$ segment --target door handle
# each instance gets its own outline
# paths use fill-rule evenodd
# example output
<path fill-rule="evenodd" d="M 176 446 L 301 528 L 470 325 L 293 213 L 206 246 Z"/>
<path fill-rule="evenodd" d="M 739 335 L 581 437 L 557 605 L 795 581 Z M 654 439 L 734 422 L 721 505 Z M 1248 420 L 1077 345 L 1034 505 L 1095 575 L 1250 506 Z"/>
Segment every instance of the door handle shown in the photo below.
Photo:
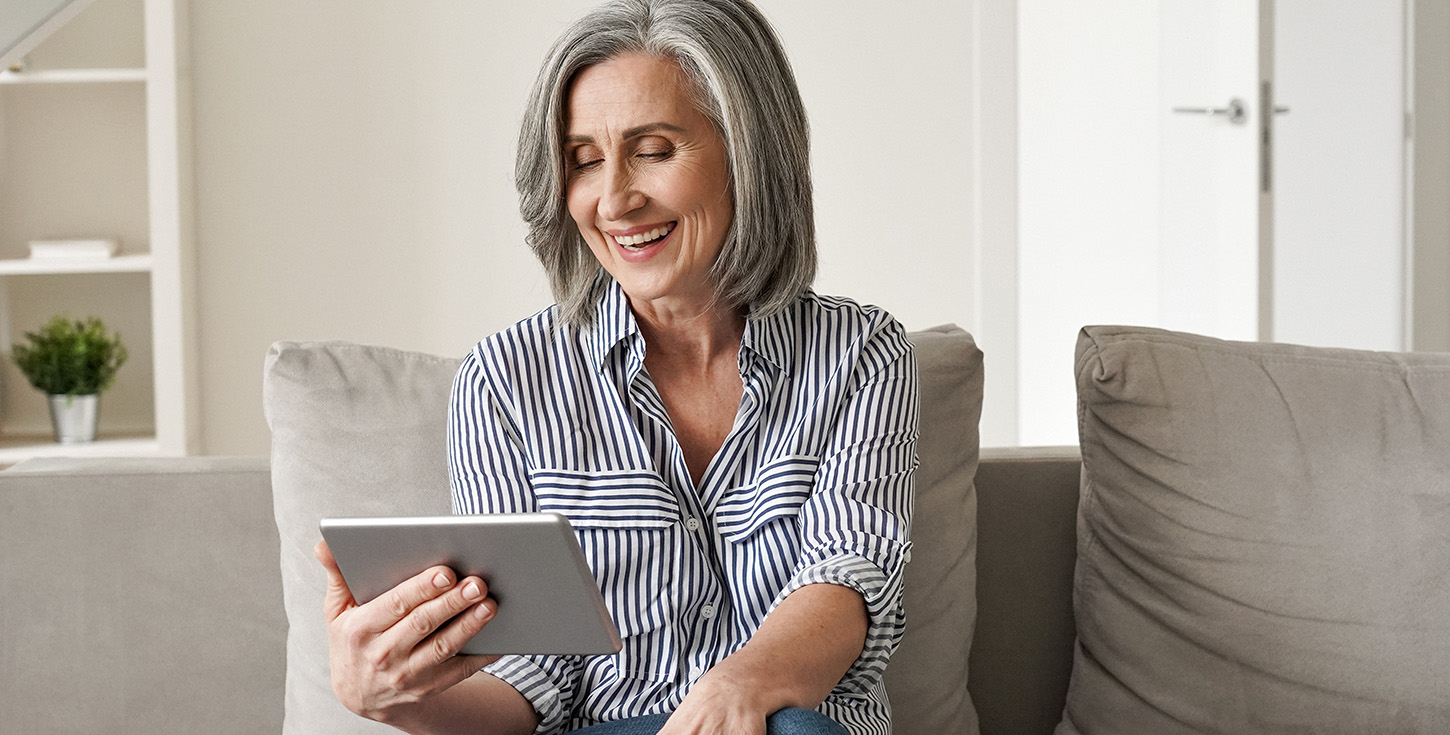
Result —
<path fill-rule="evenodd" d="M 1173 107 L 1173 113 L 1198 114 L 1214 116 L 1226 116 L 1231 123 L 1242 125 L 1247 121 L 1247 109 L 1245 103 L 1239 98 L 1232 98 L 1226 107 Z"/>

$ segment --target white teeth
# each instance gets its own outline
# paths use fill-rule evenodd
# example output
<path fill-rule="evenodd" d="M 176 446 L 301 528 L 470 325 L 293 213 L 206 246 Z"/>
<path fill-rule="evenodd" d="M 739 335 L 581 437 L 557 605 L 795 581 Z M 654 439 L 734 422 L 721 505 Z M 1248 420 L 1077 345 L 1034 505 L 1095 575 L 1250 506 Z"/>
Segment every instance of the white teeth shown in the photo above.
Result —
<path fill-rule="evenodd" d="M 668 234 L 674 227 L 673 223 L 668 225 L 655 228 L 649 231 L 629 236 L 618 236 L 614 237 L 615 241 L 623 246 L 639 249 L 645 244 L 652 242 Z"/>

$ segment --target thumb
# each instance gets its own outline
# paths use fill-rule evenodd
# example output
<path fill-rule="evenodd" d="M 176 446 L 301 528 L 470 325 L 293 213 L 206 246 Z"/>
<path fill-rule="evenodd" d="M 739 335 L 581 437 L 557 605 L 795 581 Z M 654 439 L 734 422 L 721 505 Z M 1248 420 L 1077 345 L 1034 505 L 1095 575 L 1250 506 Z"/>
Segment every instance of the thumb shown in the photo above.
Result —
<path fill-rule="evenodd" d="M 355 607 L 356 603 L 331 551 L 325 540 L 320 540 L 313 550 L 314 555 L 323 566 L 327 574 L 327 587 L 323 607 L 325 620 L 330 623 L 343 613 Z"/>

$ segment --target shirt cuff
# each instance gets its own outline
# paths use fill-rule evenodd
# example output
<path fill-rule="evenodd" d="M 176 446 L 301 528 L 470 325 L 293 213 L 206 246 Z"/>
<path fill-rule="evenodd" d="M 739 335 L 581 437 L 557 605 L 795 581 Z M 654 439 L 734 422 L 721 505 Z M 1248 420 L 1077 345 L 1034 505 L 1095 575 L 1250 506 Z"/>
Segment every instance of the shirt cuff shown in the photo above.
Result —
<path fill-rule="evenodd" d="M 484 667 L 483 671 L 511 685 L 528 700 L 540 717 L 540 723 L 535 731 L 537 735 L 545 735 L 556 732 L 562 732 L 565 718 L 561 691 L 557 683 L 539 663 L 526 656 L 510 655 Z"/>
<path fill-rule="evenodd" d="M 885 545 L 889 550 L 878 548 L 884 563 L 879 565 L 856 552 L 842 549 L 828 550 L 806 555 L 796 573 L 779 594 L 775 602 L 776 606 L 794 591 L 808 585 L 821 583 L 834 584 L 855 590 L 862 595 L 868 614 L 868 627 L 862 652 L 833 691 L 838 694 L 865 695 L 880 682 L 890 656 L 897 648 L 904 632 L 903 583 L 904 564 L 910 553 L 910 543 L 891 542 Z"/>

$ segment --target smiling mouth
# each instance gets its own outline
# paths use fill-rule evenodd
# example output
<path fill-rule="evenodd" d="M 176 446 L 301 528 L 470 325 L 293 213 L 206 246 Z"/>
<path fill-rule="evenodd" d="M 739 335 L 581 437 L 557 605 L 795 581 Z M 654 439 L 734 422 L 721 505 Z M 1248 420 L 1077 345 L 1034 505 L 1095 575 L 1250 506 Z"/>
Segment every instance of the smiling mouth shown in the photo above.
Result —
<path fill-rule="evenodd" d="M 629 250 L 642 250 L 652 245 L 665 237 L 675 228 L 677 223 L 673 222 L 642 233 L 626 236 L 611 236 L 616 243 Z"/>

